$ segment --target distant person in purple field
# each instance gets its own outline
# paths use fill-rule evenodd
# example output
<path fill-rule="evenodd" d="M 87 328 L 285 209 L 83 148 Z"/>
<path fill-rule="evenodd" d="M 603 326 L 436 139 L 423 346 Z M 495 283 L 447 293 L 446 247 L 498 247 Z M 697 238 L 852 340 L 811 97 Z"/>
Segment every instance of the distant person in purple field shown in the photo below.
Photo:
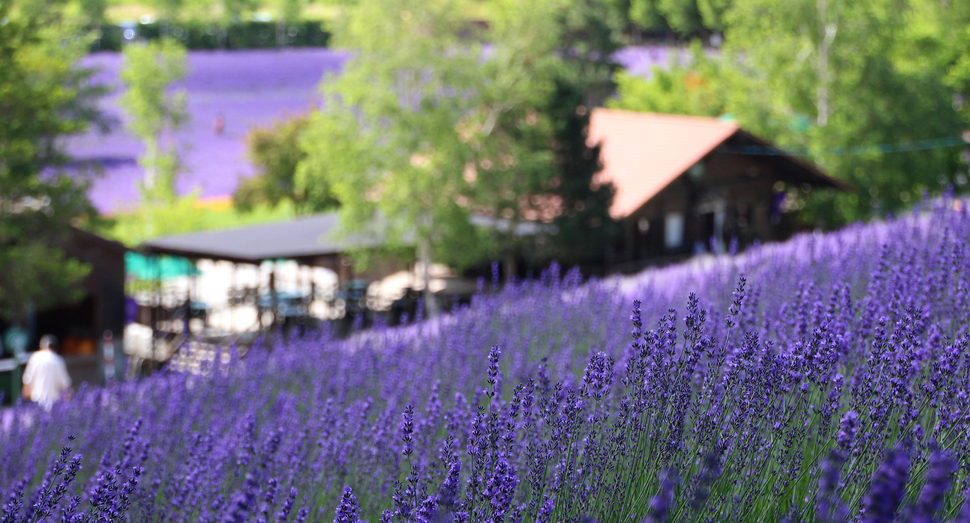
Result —
<path fill-rule="evenodd" d="M 40 341 L 40 349 L 30 357 L 24 371 L 22 395 L 26 399 L 36 402 L 47 411 L 51 410 L 52 405 L 64 395 L 71 385 L 71 380 L 68 374 L 64 360 L 55 352 L 58 348 L 58 339 L 52 335 L 44 335 Z"/>
<path fill-rule="evenodd" d="M 221 136 L 223 133 L 225 122 L 224 116 L 220 112 L 216 117 L 214 121 L 213 126 L 214 131 L 217 136 Z"/>

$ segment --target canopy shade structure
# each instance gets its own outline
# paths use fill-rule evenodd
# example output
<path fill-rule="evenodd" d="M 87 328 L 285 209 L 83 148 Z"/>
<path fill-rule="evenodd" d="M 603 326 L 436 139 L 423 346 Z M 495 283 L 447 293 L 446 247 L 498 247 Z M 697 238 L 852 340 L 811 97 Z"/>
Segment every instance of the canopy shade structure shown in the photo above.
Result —
<path fill-rule="evenodd" d="M 384 241 L 359 235 L 337 236 L 340 222 L 338 213 L 325 213 L 283 222 L 233 229 L 164 237 L 145 242 L 141 247 L 145 252 L 181 256 L 188 258 L 222 260 L 240 263 L 258 264 L 265 260 L 288 259 L 307 262 L 319 257 L 332 256 L 356 249 L 381 247 Z"/>
<path fill-rule="evenodd" d="M 166 280 L 186 276 L 193 276 L 201 274 L 194 263 L 186 258 L 167 256 L 155 258 L 134 252 L 126 252 L 125 257 L 126 274 L 142 280 L 159 279 Z"/>

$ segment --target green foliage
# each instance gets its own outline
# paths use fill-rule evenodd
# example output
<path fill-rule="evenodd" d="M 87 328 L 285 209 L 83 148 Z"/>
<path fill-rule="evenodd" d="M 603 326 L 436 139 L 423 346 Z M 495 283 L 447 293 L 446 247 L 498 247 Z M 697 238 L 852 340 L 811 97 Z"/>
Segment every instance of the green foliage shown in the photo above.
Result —
<path fill-rule="evenodd" d="M 284 46 L 327 47 L 331 35 L 319 21 L 286 22 L 285 41 L 279 33 L 277 38 L 268 38 L 267 34 L 280 30 L 283 24 L 277 22 L 248 20 L 225 24 L 193 19 L 171 22 L 166 20 L 138 25 L 138 38 L 150 41 L 166 36 L 173 37 L 178 34 L 178 40 L 189 50 L 277 48 Z M 94 44 L 94 49 L 109 51 L 122 51 L 126 45 L 123 34 L 125 27 L 111 25 L 101 27 L 100 37 Z"/>
<path fill-rule="evenodd" d="M 544 108 L 553 124 L 551 147 L 553 154 L 554 176 L 549 181 L 545 190 L 560 202 L 560 213 L 554 221 L 556 232 L 539 252 L 548 260 L 554 259 L 567 264 L 600 261 L 614 232 L 613 224 L 608 212 L 613 193 L 612 186 L 592 187 L 594 175 L 600 170 L 598 148 L 590 149 L 586 142 L 591 107 L 602 105 L 615 89 L 614 78 L 617 65 L 610 59 L 618 48 L 620 19 L 609 4 L 596 0 L 573 0 L 557 19 L 561 48 L 575 50 L 567 54 L 555 77 L 555 89 Z"/>
<path fill-rule="evenodd" d="M 953 75 L 948 86 L 945 80 L 958 61 L 946 29 L 951 16 L 930 0 L 878 0 L 863 4 L 838 0 L 795 0 L 748 0 L 732 3 L 723 19 L 726 27 L 724 53 L 712 59 L 697 53 L 691 67 L 657 71 L 651 81 L 620 77 L 621 98 L 612 105 L 622 108 L 712 116 L 728 113 L 745 129 L 779 145 L 813 152 L 812 160 L 833 175 L 856 186 L 857 193 L 822 192 L 811 196 L 803 216 L 808 221 L 830 226 L 901 210 L 925 191 L 939 193 L 947 185 L 957 180 L 957 151 L 947 148 L 899 153 L 873 150 L 843 155 L 846 148 L 879 144 L 898 144 L 958 136 L 968 121 L 953 109 Z"/>
<path fill-rule="evenodd" d="M 696 0 L 655 0 L 657 4 L 657 9 L 663 16 L 670 28 L 682 35 L 692 35 L 704 28 L 703 24 Z"/>
<path fill-rule="evenodd" d="M 388 239 L 392 247 L 425 242 L 437 250 L 435 258 L 461 267 L 481 261 L 484 256 L 501 258 L 514 265 L 514 260 L 558 256 L 567 252 L 550 245 L 548 234 L 524 237 L 515 232 L 523 220 L 554 221 L 567 205 L 569 216 L 583 215 L 578 221 L 558 224 L 584 231 L 604 225 L 605 205 L 585 205 L 597 160 L 586 147 L 583 132 L 589 115 L 578 109 L 601 102 L 612 90 L 610 57 L 616 49 L 619 21 L 610 5 L 598 0 L 520 2 L 508 0 L 490 2 L 490 26 L 481 33 L 465 25 L 459 3 L 444 1 L 400 4 L 386 0 L 367 0 L 350 9 L 337 28 L 338 45 L 356 50 L 341 77 L 325 82 L 325 110 L 311 116 L 302 140 L 307 156 L 298 166 L 294 187 L 297 196 L 312 202 L 327 201 L 331 194 L 340 202 L 346 228 L 358 233 L 368 228 Z M 472 214 L 494 218 L 490 226 L 475 228 L 469 223 Z M 552 244 L 566 245 L 554 237 Z"/>
<path fill-rule="evenodd" d="M 172 21 L 178 20 L 182 13 L 185 4 L 184 0 L 151 0 L 150 4 L 156 8 L 161 18 L 165 20 Z"/>
<path fill-rule="evenodd" d="M 105 14 L 108 4 L 108 0 L 76 0 L 77 6 L 81 20 L 82 25 L 89 27 L 95 27 L 99 26 L 105 22 Z"/>
<path fill-rule="evenodd" d="M 186 52 L 178 42 L 168 37 L 145 44 L 126 46 L 124 53 L 124 66 L 120 76 L 127 89 L 119 102 L 130 118 L 129 129 L 145 142 L 146 154 L 139 160 L 145 171 L 145 179 L 142 185 L 142 193 L 145 200 L 175 201 L 174 184 L 180 165 L 171 135 L 183 125 L 187 115 L 185 108 L 185 94 L 183 89 L 171 95 L 168 91 L 171 84 L 185 77 Z"/>
<path fill-rule="evenodd" d="M 236 22 L 242 19 L 243 15 L 253 11 L 259 6 L 257 0 L 220 0 L 220 6 L 223 19 L 229 22 Z"/>
<path fill-rule="evenodd" d="M 277 15 L 280 20 L 288 23 L 297 22 L 302 19 L 303 11 L 307 3 L 307 0 L 277 0 Z"/>
<path fill-rule="evenodd" d="M 944 5 L 926 0 L 924 10 L 928 12 L 923 18 L 927 22 L 913 29 L 917 34 L 917 41 L 922 46 L 913 53 L 940 57 L 939 61 L 941 66 L 946 72 L 946 84 L 956 91 L 954 99 L 954 108 L 960 111 L 965 121 L 970 122 L 970 61 L 970 4 L 963 2 L 954 2 Z M 919 56 L 914 56 L 913 61 L 919 62 Z"/>
<path fill-rule="evenodd" d="M 486 38 L 492 43 L 491 51 L 477 73 L 482 77 L 475 106 L 460 120 L 461 138 L 470 148 L 471 160 L 466 163 L 464 176 L 469 188 L 460 197 L 468 199 L 467 207 L 472 213 L 500 218 L 495 227 L 479 231 L 489 238 L 488 257 L 505 259 L 507 273 L 515 272 L 515 260 L 532 257 L 534 237 L 517 235 L 516 228 L 525 220 L 551 220 L 548 198 L 539 196 L 548 191 L 548 183 L 555 174 L 554 155 L 549 145 L 555 123 L 544 109 L 555 89 L 555 80 L 565 60 L 556 49 L 561 45 L 559 26 L 554 23 L 535 23 L 539 20 L 554 21 L 563 8 L 561 2 L 548 0 L 525 3 L 508 0 L 494 3 L 494 21 Z"/>
<path fill-rule="evenodd" d="M 648 32 L 652 33 L 669 30 L 680 37 L 690 37 L 703 32 L 724 30 L 724 14 L 730 6 L 731 0 L 629 0 L 617 4 L 617 8 L 636 32 Z"/>
<path fill-rule="evenodd" d="M 696 0 L 699 13 L 704 27 L 712 31 L 723 31 L 726 26 L 725 16 L 734 2 L 734 0 Z"/>
<path fill-rule="evenodd" d="M 608 101 L 608 107 L 634 111 L 707 116 L 719 116 L 725 113 L 724 93 L 720 92 L 717 64 L 705 57 L 699 43 L 695 41 L 691 66 L 685 67 L 672 63 L 668 68 L 654 67 L 649 80 L 637 75 L 621 72 L 617 76 L 618 91 L 622 96 Z"/>
<path fill-rule="evenodd" d="M 886 143 L 903 143 L 959 135 L 964 124 L 952 107 L 952 94 L 943 82 L 943 71 L 929 59 L 918 66 L 907 57 L 913 41 L 911 19 L 920 14 L 917 6 L 925 0 L 880 0 L 867 3 L 805 0 L 785 3 L 782 9 L 769 0 L 750 0 L 736 4 L 730 14 L 726 42 L 728 64 L 744 63 L 744 67 L 732 66 L 732 74 L 726 77 L 731 96 L 727 104 L 740 123 L 757 134 L 787 146 L 803 146 L 820 153 L 814 160 L 831 173 L 859 188 L 857 194 L 829 193 L 815 197 L 807 211 L 811 219 L 832 225 L 899 210 L 925 190 L 939 193 L 953 178 L 956 168 L 956 152 L 946 149 L 884 154 L 834 155 L 826 153 L 838 147 Z M 800 119 L 809 123 L 806 131 L 793 124 Z"/>
<path fill-rule="evenodd" d="M 0 63 L 0 112 L 4 121 L 0 128 L 0 316 L 10 321 L 24 321 L 29 312 L 75 301 L 84 294 L 75 287 L 90 269 L 74 260 L 66 260 L 58 245 L 67 240 L 70 225 L 94 224 L 95 213 L 84 193 L 85 183 L 59 173 L 67 159 L 60 146 L 64 137 L 82 132 L 93 122 L 101 122 L 94 102 L 104 91 L 88 87 L 86 81 L 92 71 L 76 68 L 75 63 L 84 53 L 87 39 L 66 16 L 64 2 L 0 0 Z"/>
<path fill-rule="evenodd" d="M 630 0 L 629 3 L 627 14 L 631 23 L 645 30 L 661 30 L 665 28 L 667 24 L 659 8 L 658 0 Z"/>
<path fill-rule="evenodd" d="M 312 115 L 303 141 L 308 156 L 297 172 L 296 187 L 306 193 L 321 181 L 328 185 L 340 202 L 344 226 L 355 232 L 378 229 L 392 246 L 425 241 L 450 250 L 440 254 L 458 264 L 469 262 L 478 246 L 477 233 L 468 222 L 468 209 L 460 205 L 456 198 L 470 188 L 460 168 L 473 159 L 473 150 L 462 138 L 462 120 L 476 104 L 481 84 L 480 45 L 457 39 L 463 24 L 455 3 L 446 0 L 418 1 L 370 0 L 352 7 L 335 33 L 340 46 L 355 49 L 355 55 L 338 78 L 325 81 L 325 110 Z"/>
<path fill-rule="evenodd" d="M 192 194 L 178 198 L 171 202 L 145 202 L 134 211 L 116 215 L 109 236 L 129 246 L 136 246 L 150 239 L 167 235 L 231 228 L 290 219 L 296 215 L 292 205 L 287 202 L 272 207 L 260 204 L 245 212 L 234 209 L 230 205 L 222 206 L 201 201 L 196 195 Z"/>
<path fill-rule="evenodd" d="M 338 202 L 323 179 L 310 186 L 298 190 L 294 181 L 298 164 L 307 157 L 300 143 L 301 136 L 307 125 L 307 116 L 300 116 L 287 120 L 280 121 L 269 127 L 252 129 L 247 136 L 246 140 L 249 157 L 258 170 L 257 175 L 241 180 L 233 197 L 234 206 L 241 211 L 248 212 L 263 204 L 273 207 L 284 201 L 291 201 L 297 214 L 306 214 L 336 208 Z"/>
<path fill-rule="evenodd" d="M 6 321 L 21 322 L 26 320 L 31 312 L 44 310 L 61 305 L 75 303 L 84 297 L 86 291 L 77 285 L 90 271 L 90 266 L 65 256 L 62 250 L 37 241 L 19 242 L 15 247 L 0 249 L 0 267 L 4 268 L 0 276 L 0 314 Z M 48 240 L 52 237 L 49 231 L 41 231 Z M 24 231 L 20 228 L 15 234 L 19 237 Z M 0 232 L 0 238 L 7 239 L 5 232 Z"/>

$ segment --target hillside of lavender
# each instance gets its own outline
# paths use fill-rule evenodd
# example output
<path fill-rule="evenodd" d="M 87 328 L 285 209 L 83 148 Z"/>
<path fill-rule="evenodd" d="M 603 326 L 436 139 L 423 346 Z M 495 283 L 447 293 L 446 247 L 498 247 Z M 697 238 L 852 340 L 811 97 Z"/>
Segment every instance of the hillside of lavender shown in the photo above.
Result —
<path fill-rule="evenodd" d="M 243 355 L 231 347 L 201 375 L 170 370 L 103 389 L 84 389 L 46 414 L 33 406 L 17 406 L 0 432 L 1 521 L 275 522 L 547 522 L 774 521 L 809 522 L 970 521 L 970 504 L 963 501 L 970 482 L 970 331 L 969 217 L 964 202 L 945 200 L 887 222 L 851 226 L 837 233 L 800 235 L 788 242 L 607 281 L 583 282 L 577 273 L 551 268 L 539 279 L 498 288 L 488 281 L 470 306 L 448 316 L 362 332 L 342 341 L 323 334 L 298 340 L 266 342 Z"/>

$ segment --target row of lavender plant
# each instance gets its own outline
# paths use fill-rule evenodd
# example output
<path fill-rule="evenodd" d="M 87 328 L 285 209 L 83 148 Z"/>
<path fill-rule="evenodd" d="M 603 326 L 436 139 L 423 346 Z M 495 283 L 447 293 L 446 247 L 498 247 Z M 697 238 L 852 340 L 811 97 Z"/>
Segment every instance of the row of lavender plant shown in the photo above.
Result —
<path fill-rule="evenodd" d="M 541 278 L 477 296 L 470 307 L 452 315 L 402 328 L 380 329 L 339 341 L 327 336 L 267 344 L 198 375 L 169 372 L 106 389 L 85 389 L 47 415 L 30 406 L 18 406 L 0 436 L 0 521 L 496 521 L 970 521 L 970 505 L 962 502 L 970 481 L 969 261 L 970 216 L 949 200 L 923 212 L 884 223 L 853 226 L 834 234 L 800 236 L 789 242 L 619 280 L 583 283 L 575 272 L 562 277 L 554 267 Z"/>

